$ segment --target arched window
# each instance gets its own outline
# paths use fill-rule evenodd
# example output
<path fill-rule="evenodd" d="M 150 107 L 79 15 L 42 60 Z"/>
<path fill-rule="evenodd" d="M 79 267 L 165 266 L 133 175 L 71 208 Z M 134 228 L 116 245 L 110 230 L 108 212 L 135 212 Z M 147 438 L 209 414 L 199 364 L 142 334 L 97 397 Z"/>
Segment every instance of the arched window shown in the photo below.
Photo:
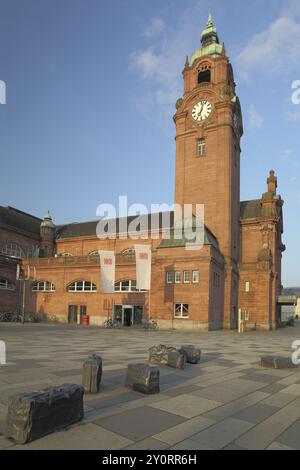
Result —
<path fill-rule="evenodd" d="M 210 83 L 211 81 L 211 70 L 207 68 L 207 69 L 199 71 L 198 76 L 198 84 L 205 83 Z"/>
<path fill-rule="evenodd" d="M 67 290 L 69 292 L 95 292 L 96 290 L 96 285 L 93 283 L 89 281 L 83 280 L 77 280 L 79 281 L 74 281 L 74 282 L 68 285 Z"/>
<path fill-rule="evenodd" d="M 0 278 L 0 290 L 16 291 L 15 290 L 15 284 L 13 282 L 6 279 Z"/>
<path fill-rule="evenodd" d="M 32 291 L 35 292 L 55 292 L 55 287 L 53 283 L 48 281 L 37 281 L 32 284 Z"/>
<path fill-rule="evenodd" d="M 94 250 L 96 251 L 92 251 L 91 254 L 90 252 L 88 256 L 98 256 L 99 258 L 99 251 L 98 250 Z"/>
<path fill-rule="evenodd" d="M 133 248 L 127 248 L 129 249 L 125 249 L 122 253 L 122 255 L 127 256 L 131 256 L 135 255 L 135 249 Z"/>
<path fill-rule="evenodd" d="M 4 255 L 15 258 L 25 258 L 25 254 L 23 249 L 16 243 L 10 242 L 3 246 L 1 251 Z"/>
<path fill-rule="evenodd" d="M 64 252 L 62 253 L 58 253 L 57 256 L 60 257 L 70 257 L 74 256 L 70 253 L 68 252 Z"/>

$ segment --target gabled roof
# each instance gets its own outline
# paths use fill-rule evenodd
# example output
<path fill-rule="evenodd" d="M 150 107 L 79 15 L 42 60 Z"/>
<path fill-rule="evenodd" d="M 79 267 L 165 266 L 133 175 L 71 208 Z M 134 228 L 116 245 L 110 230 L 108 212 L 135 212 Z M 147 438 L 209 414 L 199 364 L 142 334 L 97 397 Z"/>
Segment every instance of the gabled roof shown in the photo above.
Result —
<path fill-rule="evenodd" d="M 300 287 L 296 287 L 292 288 L 284 288 L 282 293 L 286 296 L 297 296 L 295 297 L 300 298 Z"/>
<path fill-rule="evenodd" d="M 0 206 L 0 225 L 1 223 L 14 228 L 20 230 L 39 236 L 40 232 L 40 225 L 42 220 L 30 214 L 21 211 L 17 209 L 10 206 Z"/>
<path fill-rule="evenodd" d="M 297 304 L 297 299 L 296 295 L 280 295 L 279 297 L 278 295 L 277 303 L 280 305 L 291 305 L 296 306 Z"/>
<path fill-rule="evenodd" d="M 130 224 L 138 217 L 140 217 L 141 225 L 141 229 L 147 224 L 149 231 L 152 227 L 152 217 L 158 217 L 158 227 L 153 228 L 166 229 L 173 225 L 174 217 L 174 212 L 164 212 L 166 213 L 149 214 L 138 216 L 129 216 L 127 218 L 119 218 L 106 220 L 107 226 L 116 227 L 116 233 L 121 233 L 125 226 L 125 230 L 130 230 Z M 57 238 L 59 239 L 80 237 L 89 236 L 96 236 L 96 229 L 100 220 L 86 222 L 74 223 L 63 225 L 57 227 Z M 109 233 L 115 233 L 111 229 Z"/>
<path fill-rule="evenodd" d="M 243 219 L 248 219 L 261 217 L 262 213 L 261 199 L 259 199 L 255 200 L 243 201 L 240 203 L 240 218 Z"/>
<path fill-rule="evenodd" d="M 155 229 L 165 230 L 172 229 L 174 222 L 174 212 L 169 212 L 153 214 L 149 214 L 138 216 L 130 216 L 127 218 L 118 218 L 105 221 L 110 227 L 116 227 L 116 233 L 122 233 L 125 226 L 129 232 L 130 230 L 130 224 L 138 217 L 140 217 L 141 224 L 141 228 L 143 228 L 143 223 L 147 224 L 148 230 Z M 96 236 L 96 231 L 99 220 L 93 221 L 78 223 L 73 223 L 57 227 L 57 239 L 73 238 L 77 237 Z M 188 241 L 183 237 L 177 240 L 174 236 L 174 231 L 171 230 L 170 239 L 163 239 L 158 248 L 184 247 Z M 216 238 L 209 229 L 205 226 L 204 244 L 213 246 L 217 249 L 219 249 L 218 242 Z M 152 227 L 152 218 L 158 220 L 158 227 Z M 112 229 L 107 233 L 115 233 Z"/>

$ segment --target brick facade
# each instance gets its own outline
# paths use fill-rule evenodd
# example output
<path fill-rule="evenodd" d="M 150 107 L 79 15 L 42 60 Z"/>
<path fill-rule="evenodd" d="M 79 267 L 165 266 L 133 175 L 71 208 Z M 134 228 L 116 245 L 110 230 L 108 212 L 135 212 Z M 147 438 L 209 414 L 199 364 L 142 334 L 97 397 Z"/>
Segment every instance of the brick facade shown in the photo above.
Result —
<path fill-rule="evenodd" d="M 35 249 L 40 242 L 40 225 L 42 220 L 11 207 L 0 207 L 0 312 L 15 312 L 20 310 L 21 296 L 21 284 L 16 278 L 16 271 L 18 263 L 20 263 L 22 257 L 32 256 Z M 13 284 L 13 288 L 9 289 L 1 289 L 1 281 L 8 280 Z"/>

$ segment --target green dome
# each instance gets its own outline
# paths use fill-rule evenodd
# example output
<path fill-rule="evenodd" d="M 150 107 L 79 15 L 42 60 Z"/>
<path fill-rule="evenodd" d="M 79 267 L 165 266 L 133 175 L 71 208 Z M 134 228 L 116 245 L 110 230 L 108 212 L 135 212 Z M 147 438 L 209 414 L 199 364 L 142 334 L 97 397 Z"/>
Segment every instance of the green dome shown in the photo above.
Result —
<path fill-rule="evenodd" d="M 211 43 L 218 43 L 219 45 L 219 40 L 216 27 L 214 26 L 211 13 L 209 13 L 207 24 L 201 35 L 201 42 L 204 47 L 206 41 L 210 42 Z"/>
<path fill-rule="evenodd" d="M 223 45 L 219 44 L 219 39 L 216 27 L 214 26 L 211 13 L 210 12 L 208 19 L 206 27 L 203 31 L 201 35 L 201 41 L 202 47 L 196 50 L 191 59 L 191 66 L 197 60 L 202 57 L 209 55 L 213 57 L 217 57 L 223 55 Z"/>
<path fill-rule="evenodd" d="M 49 211 L 48 211 L 44 218 L 43 222 L 41 223 L 41 227 L 55 228 L 55 225 L 53 223 L 52 218 Z"/>

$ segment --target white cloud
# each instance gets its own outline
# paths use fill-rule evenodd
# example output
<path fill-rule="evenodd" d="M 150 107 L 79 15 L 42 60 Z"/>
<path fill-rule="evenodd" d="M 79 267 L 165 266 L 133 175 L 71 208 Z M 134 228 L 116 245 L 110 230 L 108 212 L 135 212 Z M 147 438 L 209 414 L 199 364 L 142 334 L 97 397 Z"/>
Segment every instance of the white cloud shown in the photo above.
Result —
<path fill-rule="evenodd" d="M 177 25 L 172 29 L 164 27 L 160 32 L 159 36 L 155 35 L 151 36 L 152 41 L 146 48 L 134 51 L 130 57 L 129 68 L 142 81 L 141 86 L 137 86 L 136 95 L 136 104 L 146 118 L 156 122 L 161 126 L 169 130 L 172 125 L 172 115 L 175 114 L 175 104 L 177 99 L 183 95 L 183 85 L 182 72 L 185 62 L 186 54 L 192 54 L 200 45 L 199 36 L 207 21 L 206 13 L 209 9 L 206 1 L 201 4 L 196 1 L 182 11 Z M 145 103 L 147 103 L 147 111 L 145 112 Z M 147 35 L 144 31 L 143 36 Z M 156 31 L 159 29 L 158 25 Z"/>
<path fill-rule="evenodd" d="M 293 153 L 291 149 L 287 149 L 280 155 L 280 159 L 283 161 L 286 161 L 291 157 L 292 153 Z"/>
<path fill-rule="evenodd" d="M 146 50 L 142 50 L 135 52 L 131 54 L 131 69 L 137 69 L 141 74 L 143 78 L 151 78 L 157 74 L 160 66 L 161 58 L 155 54 L 150 48 Z"/>
<path fill-rule="evenodd" d="M 153 18 L 151 21 L 150 25 L 146 28 L 142 35 L 148 38 L 150 38 L 159 34 L 165 29 L 165 22 L 160 18 Z"/>
<path fill-rule="evenodd" d="M 300 58 L 300 21 L 297 15 L 300 11 L 299 6 L 291 0 L 283 13 L 263 31 L 254 35 L 248 42 L 244 49 L 240 53 L 238 57 L 238 62 L 241 69 L 241 78 L 248 77 L 249 73 L 259 70 L 270 74 L 284 70 L 291 70 L 299 68 Z"/>
<path fill-rule="evenodd" d="M 289 112 L 287 115 L 287 120 L 291 122 L 299 122 L 300 120 L 300 111 L 295 111 L 297 112 Z"/>
<path fill-rule="evenodd" d="M 249 110 L 249 125 L 251 129 L 260 129 L 262 126 L 263 122 L 263 118 L 256 110 L 253 105 L 250 105 Z"/>

